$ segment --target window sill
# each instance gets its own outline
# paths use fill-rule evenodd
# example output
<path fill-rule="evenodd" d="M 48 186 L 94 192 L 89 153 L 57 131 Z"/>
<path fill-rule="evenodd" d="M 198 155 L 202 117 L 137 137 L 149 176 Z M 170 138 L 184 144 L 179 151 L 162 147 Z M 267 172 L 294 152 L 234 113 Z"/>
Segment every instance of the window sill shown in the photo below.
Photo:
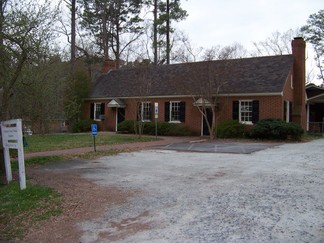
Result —
<path fill-rule="evenodd" d="M 178 124 L 182 122 L 180 121 L 169 121 L 169 123 L 173 123 Z"/>
<path fill-rule="evenodd" d="M 240 121 L 241 124 L 248 125 L 253 125 L 253 123 L 251 122 L 244 121 L 246 122 L 244 122 Z"/>

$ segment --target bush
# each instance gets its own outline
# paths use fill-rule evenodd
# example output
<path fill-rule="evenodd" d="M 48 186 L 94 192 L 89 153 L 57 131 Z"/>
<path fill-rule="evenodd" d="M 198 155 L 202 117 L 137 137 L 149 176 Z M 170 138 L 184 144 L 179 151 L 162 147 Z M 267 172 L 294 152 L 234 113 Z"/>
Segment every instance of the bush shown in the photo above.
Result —
<path fill-rule="evenodd" d="M 163 136 L 188 136 L 192 135 L 191 131 L 186 126 L 182 124 L 163 122 L 158 122 L 157 125 L 158 135 Z M 118 131 L 131 133 L 135 133 L 134 128 L 134 121 L 127 120 L 126 122 L 126 120 L 118 124 Z M 144 122 L 144 125 L 143 134 L 150 135 L 155 135 L 155 122 Z"/>
<path fill-rule="evenodd" d="M 93 124 L 96 122 L 92 120 L 80 120 L 72 124 L 72 132 L 75 133 L 83 132 L 87 132 L 91 131 L 91 124 Z"/>
<path fill-rule="evenodd" d="M 118 131 L 123 132 L 131 133 L 135 133 L 134 128 L 134 121 L 126 120 L 124 121 L 120 123 L 119 123 L 117 127 Z"/>
<path fill-rule="evenodd" d="M 222 138 L 240 138 L 244 136 L 245 128 L 245 126 L 238 121 L 236 120 L 225 120 L 227 121 L 222 121 L 217 127 L 217 137 Z"/>
<path fill-rule="evenodd" d="M 289 138 L 293 139 L 294 140 L 300 140 L 304 132 L 302 128 L 297 124 L 293 123 L 287 123 L 284 121 L 277 119 L 266 119 L 258 122 L 255 127 L 251 129 L 250 134 L 251 138 L 264 139 L 276 139 L 285 140 Z"/>

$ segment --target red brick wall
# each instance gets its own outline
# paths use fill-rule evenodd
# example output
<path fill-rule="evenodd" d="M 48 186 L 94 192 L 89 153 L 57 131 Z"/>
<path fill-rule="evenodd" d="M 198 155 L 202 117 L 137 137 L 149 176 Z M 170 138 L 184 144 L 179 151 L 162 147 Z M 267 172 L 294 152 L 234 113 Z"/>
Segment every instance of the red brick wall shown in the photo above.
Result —
<path fill-rule="evenodd" d="M 237 97 L 220 97 L 220 110 L 218 114 L 218 122 L 228 119 L 232 119 L 232 109 L 233 101 L 238 100 L 259 100 L 259 119 L 274 118 L 283 119 L 283 100 L 291 100 L 292 92 L 288 81 L 285 88 L 284 96 L 279 95 L 277 96 L 259 96 Z M 142 102 L 147 101 L 152 102 L 152 121 L 154 121 L 154 103 L 158 101 L 159 111 L 158 121 L 164 121 L 165 113 L 165 102 L 176 101 L 186 102 L 185 111 L 186 116 L 185 123 L 189 129 L 197 135 L 201 135 L 202 121 L 202 116 L 197 107 L 193 106 L 194 100 L 190 97 L 186 98 L 169 98 L 147 99 L 138 99 L 124 100 L 127 106 L 125 109 L 125 120 L 136 120 L 136 110 L 137 102 Z M 98 103 L 105 102 L 105 121 L 97 121 L 100 131 L 106 130 L 111 131 L 115 131 L 116 127 L 116 108 L 110 108 L 106 106 L 111 100 L 96 100 L 95 102 Z M 90 118 L 90 104 L 94 102 L 86 101 L 83 112 L 85 120 Z"/>

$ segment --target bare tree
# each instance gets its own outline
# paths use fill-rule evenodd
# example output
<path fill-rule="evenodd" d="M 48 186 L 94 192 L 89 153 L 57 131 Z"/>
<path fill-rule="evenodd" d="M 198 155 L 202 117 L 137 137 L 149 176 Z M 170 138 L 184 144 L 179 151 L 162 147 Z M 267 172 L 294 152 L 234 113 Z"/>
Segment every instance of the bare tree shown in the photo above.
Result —
<path fill-rule="evenodd" d="M 233 44 L 228 46 L 222 47 L 218 45 L 219 46 L 214 46 L 210 48 L 205 50 L 204 54 L 201 58 L 206 61 L 217 60 L 222 60 L 233 59 L 242 58 L 247 56 L 247 52 L 244 47 L 240 44 L 239 43 L 235 43 Z"/>
<path fill-rule="evenodd" d="M 299 35 L 300 31 L 301 30 L 293 30 L 291 29 L 283 33 L 281 33 L 278 31 L 274 32 L 270 37 L 266 38 L 266 40 L 258 42 L 253 42 L 254 48 L 255 46 L 255 51 L 251 54 L 254 56 L 263 56 L 278 55 L 291 54 L 291 40 L 295 37 Z"/>
<path fill-rule="evenodd" d="M 128 101 L 128 105 L 132 107 L 131 111 L 134 119 L 134 130 L 137 135 L 141 137 L 143 133 L 145 122 L 151 121 L 152 115 L 152 104 L 148 98 L 151 92 L 152 81 L 150 77 L 150 67 L 147 65 L 141 65 L 136 69 L 136 73 L 134 78 L 135 82 L 134 84 L 134 88 L 137 89 L 138 97 L 137 99 L 132 99 Z"/>
<path fill-rule="evenodd" d="M 204 48 L 200 47 L 195 47 L 191 42 L 189 38 L 184 32 L 180 31 L 175 31 L 174 35 L 175 41 L 174 50 L 172 54 L 172 60 L 175 62 L 185 63 L 190 62 L 196 62 Z"/>
<path fill-rule="evenodd" d="M 221 89 L 227 82 L 228 71 L 230 66 L 232 62 L 226 61 L 222 61 L 222 63 L 212 61 L 208 61 L 206 64 L 206 72 L 207 74 L 205 78 L 199 77 L 194 77 L 199 83 L 200 88 L 195 95 L 191 95 L 194 101 L 194 104 L 202 115 L 206 125 L 207 125 L 210 139 L 213 139 L 218 135 L 216 134 L 217 122 L 220 118 L 221 112 L 220 93 Z"/>

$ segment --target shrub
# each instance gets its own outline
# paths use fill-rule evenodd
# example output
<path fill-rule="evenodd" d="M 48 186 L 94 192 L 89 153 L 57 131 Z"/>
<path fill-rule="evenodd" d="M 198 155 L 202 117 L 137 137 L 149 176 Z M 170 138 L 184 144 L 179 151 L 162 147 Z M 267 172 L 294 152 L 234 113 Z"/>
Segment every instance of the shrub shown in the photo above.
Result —
<path fill-rule="evenodd" d="M 91 124 L 93 124 L 96 122 L 90 119 L 88 120 L 81 120 L 77 121 L 72 124 L 72 131 L 73 133 L 86 132 L 91 131 Z"/>
<path fill-rule="evenodd" d="M 122 132 L 135 133 L 134 126 L 134 121 L 126 120 L 124 121 L 120 123 L 119 123 L 117 127 L 118 131 Z"/>
<path fill-rule="evenodd" d="M 254 128 L 251 129 L 250 134 L 251 137 L 259 139 L 276 139 L 285 140 L 289 138 L 296 140 L 300 140 L 302 135 L 304 132 L 302 128 L 297 124 L 293 123 L 287 123 L 284 121 L 277 119 L 267 119 L 259 121 Z"/>
<path fill-rule="evenodd" d="M 236 120 L 224 120 L 226 121 L 222 121 L 217 127 L 217 137 L 222 138 L 240 138 L 244 136 L 245 128 L 245 126 L 238 121 Z"/>
<path fill-rule="evenodd" d="M 190 130 L 183 124 L 179 124 L 164 122 L 158 122 L 157 125 L 158 135 L 163 136 L 189 136 L 192 134 Z M 134 121 L 126 120 L 128 121 L 124 121 L 119 124 L 118 125 L 118 131 L 122 131 L 130 133 L 135 133 L 134 128 Z M 155 122 L 144 122 L 144 125 L 143 134 L 150 135 L 155 135 Z"/>

